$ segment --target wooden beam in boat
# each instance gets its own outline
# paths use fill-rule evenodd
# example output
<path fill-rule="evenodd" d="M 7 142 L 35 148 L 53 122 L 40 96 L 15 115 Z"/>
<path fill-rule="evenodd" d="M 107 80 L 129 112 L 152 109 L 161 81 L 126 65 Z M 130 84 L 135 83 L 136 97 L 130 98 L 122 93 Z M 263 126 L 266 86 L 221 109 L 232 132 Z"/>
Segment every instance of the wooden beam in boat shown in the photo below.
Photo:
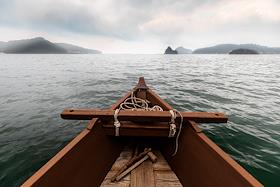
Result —
<path fill-rule="evenodd" d="M 123 121 L 149 121 L 166 122 L 170 121 L 171 117 L 171 115 L 169 111 L 135 111 L 121 110 L 118 115 L 118 120 Z M 64 119 L 87 120 L 94 118 L 109 119 L 113 119 L 114 115 L 114 110 L 107 110 L 85 109 L 66 109 L 61 113 L 61 117 Z M 210 112 L 180 112 L 184 118 L 184 122 L 186 122 L 190 120 L 193 121 L 200 123 L 226 123 L 228 119 L 228 118 L 224 113 Z M 176 120 L 178 121 L 180 120 L 180 116 L 177 116 Z"/>

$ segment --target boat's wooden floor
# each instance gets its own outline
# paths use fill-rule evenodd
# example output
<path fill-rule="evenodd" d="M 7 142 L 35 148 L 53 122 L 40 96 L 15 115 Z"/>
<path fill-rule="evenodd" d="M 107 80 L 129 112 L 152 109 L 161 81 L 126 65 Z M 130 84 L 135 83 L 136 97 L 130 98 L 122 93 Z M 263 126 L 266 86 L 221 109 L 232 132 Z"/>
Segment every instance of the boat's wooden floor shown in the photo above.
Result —
<path fill-rule="evenodd" d="M 153 150 L 153 152 L 158 158 L 157 163 L 152 163 L 149 159 L 147 160 L 135 169 L 128 175 L 118 182 L 111 182 L 111 179 L 114 174 L 131 158 L 133 153 L 132 149 L 125 148 L 120 155 L 113 165 L 111 169 L 108 173 L 101 185 L 101 187 L 127 187 L 131 186 L 132 187 L 166 187 L 172 186 L 175 187 L 183 187 L 179 180 L 166 161 L 160 152 L 160 151 Z"/>

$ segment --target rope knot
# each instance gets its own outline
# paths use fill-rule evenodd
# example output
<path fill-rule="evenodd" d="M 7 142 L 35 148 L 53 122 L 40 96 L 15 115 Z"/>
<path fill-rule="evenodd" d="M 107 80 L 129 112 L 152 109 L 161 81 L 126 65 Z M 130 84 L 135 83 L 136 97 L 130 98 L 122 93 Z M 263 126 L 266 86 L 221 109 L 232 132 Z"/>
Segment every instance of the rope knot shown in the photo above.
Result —
<path fill-rule="evenodd" d="M 174 137 L 176 133 L 176 125 L 173 123 L 171 123 L 170 126 L 169 137 Z"/>
<path fill-rule="evenodd" d="M 170 125 L 169 136 L 167 137 L 174 137 L 176 133 L 176 123 L 175 125 L 176 114 L 173 110 L 169 110 L 169 111 L 171 115 L 171 120 L 169 124 Z"/>
<path fill-rule="evenodd" d="M 117 116 L 118 118 L 118 114 L 120 110 L 118 109 L 116 109 L 114 113 L 114 120 L 115 132 L 115 136 L 119 136 L 119 129 L 121 125 L 122 124 L 118 121 Z"/>

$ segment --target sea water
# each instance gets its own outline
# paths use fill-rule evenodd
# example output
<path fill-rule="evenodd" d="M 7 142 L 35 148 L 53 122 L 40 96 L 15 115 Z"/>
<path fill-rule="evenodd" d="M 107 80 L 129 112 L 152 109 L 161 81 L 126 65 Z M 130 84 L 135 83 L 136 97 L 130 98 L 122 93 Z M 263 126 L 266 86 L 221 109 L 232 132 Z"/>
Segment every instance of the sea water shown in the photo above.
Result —
<path fill-rule="evenodd" d="M 67 107 L 86 108 L 107 108 L 135 86 L 140 76 L 144 76 L 148 85 L 173 107 L 181 111 L 214 111 L 225 112 L 229 117 L 228 124 L 201 124 L 204 133 L 230 155 L 262 183 L 267 186 L 280 186 L 280 55 L 108 55 L 16 55 L 0 54 L 0 186 L 18 186 L 28 178 L 60 150 L 82 130 L 86 127 L 87 121 L 70 121 L 62 120 L 59 115 L 62 110 Z"/>

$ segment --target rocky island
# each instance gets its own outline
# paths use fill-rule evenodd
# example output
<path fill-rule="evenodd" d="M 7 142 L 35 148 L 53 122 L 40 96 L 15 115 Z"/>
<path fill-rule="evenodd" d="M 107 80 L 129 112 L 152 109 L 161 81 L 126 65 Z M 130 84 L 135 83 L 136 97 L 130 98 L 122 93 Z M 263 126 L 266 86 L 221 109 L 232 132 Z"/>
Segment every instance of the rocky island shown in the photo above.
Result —
<path fill-rule="evenodd" d="M 5 42 L 0 42 L 0 52 L 6 53 L 21 54 L 98 54 L 102 53 L 101 51 L 90 49 L 88 49 L 70 44 L 62 43 L 54 43 L 47 40 L 41 37 L 36 37 L 36 38 L 21 40 L 17 40 Z"/>
<path fill-rule="evenodd" d="M 231 52 L 228 53 L 230 54 L 259 54 L 257 51 L 249 49 L 239 48 L 241 49 L 236 49 L 231 51 Z"/>
<path fill-rule="evenodd" d="M 169 46 L 168 46 L 164 53 L 165 54 L 177 54 L 179 53 L 175 50 L 174 50 Z"/>
<path fill-rule="evenodd" d="M 169 46 L 168 46 L 164 53 L 165 54 L 191 54 L 192 52 L 192 50 L 184 48 L 185 47 L 178 47 L 174 50 Z"/>

